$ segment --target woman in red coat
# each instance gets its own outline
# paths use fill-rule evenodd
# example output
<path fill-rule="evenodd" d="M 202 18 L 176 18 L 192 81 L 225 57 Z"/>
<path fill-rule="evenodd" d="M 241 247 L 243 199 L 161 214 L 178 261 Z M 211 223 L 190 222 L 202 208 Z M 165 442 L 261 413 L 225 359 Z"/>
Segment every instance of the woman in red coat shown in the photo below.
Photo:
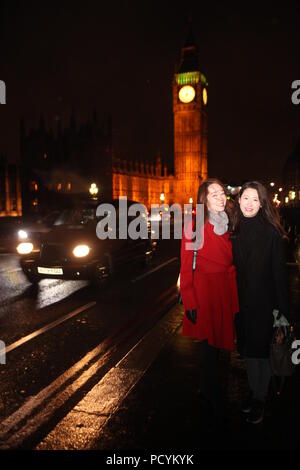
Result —
<path fill-rule="evenodd" d="M 230 351 L 234 349 L 235 335 L 234 322 L 235 314 L 239 311 L 235 272 L 235 268 L 232 263 L 232 247 L 229 239 L 228 224 L 228 218 L 225 207 L 227 201 L 223 184 L 218 179 L 208 179 L 199 186 L 197 204 L 204 204 L 204 225 L 202 246 L 194 251 L 189 248 L 192 238 L 192 224 L 185 228 L 182 240 L 181 250 L 180 291 L 184 307 L 183 335 L 196 339 L 201 340 L 202 353 L 203 359 L 201 393 L 211 403 L 216 423 L 223 422 L 223 402 L 218 372 L 219 354 L 220 348 Z"/>

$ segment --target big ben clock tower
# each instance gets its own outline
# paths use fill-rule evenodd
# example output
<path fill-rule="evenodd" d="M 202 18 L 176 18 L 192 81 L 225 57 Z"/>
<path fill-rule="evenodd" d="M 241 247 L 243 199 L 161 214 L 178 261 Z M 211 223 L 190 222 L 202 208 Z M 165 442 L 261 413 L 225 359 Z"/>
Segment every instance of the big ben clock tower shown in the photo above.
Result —
<path fill-rule="evenodd" d="M 181 52 L 181 60 L 173 81 L 173 102 L 174 124 L 174 152 L 175 174 L 175 201 L 181 204 L 190 203 L 192 198 L 194 205 L 196 202 L 198 186 L 207 176 L 207 109 L 208 99 L 207 88 L 208 84 L 206 78 L 199 70 L 197 49 L 191 31 Z"/>

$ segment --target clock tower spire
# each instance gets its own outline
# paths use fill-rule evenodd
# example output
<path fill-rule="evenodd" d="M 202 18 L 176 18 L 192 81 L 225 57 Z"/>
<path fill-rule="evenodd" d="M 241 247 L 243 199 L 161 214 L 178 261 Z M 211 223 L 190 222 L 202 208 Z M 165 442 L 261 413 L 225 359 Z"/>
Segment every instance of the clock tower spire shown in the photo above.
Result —
<path fill-rule="evenodd" d="M 194 205 L 196 202 L 198 186 L 201 181 L 207 178 L 207 88 L 208 84 L 205 76 L 200 71 L 197 48 L 191 27 L 190 28 L 185 43 L 181 50 L 180 62 L 173 80 L 173 103 L 174 125 L 174 161 L 176 185 L 176 201 L 181 204 L 188 203 L 192 197 Z"/>

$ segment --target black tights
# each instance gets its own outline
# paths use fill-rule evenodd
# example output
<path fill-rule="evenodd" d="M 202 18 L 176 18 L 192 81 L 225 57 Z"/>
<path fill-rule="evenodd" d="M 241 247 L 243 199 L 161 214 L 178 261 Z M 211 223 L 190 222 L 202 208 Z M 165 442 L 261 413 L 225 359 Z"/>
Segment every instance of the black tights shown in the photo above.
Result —
<path fill-rule="evenodd" d="M 245 358 L 249 386 L 253 394 L 254 398 L 261 401 L 265 401 L 268 393 L 268 389 L 271 377 L 272 376 L 269 359 L 265 358 Z"/>
<path fill-rule="evenodd" d="M 215 418 L 219 419 L 223 419 L 224 411 L 223 394 L 221 386 L 221 381 L 219 367 L 219 362 L 220 350 L 208 344 L 207 339 L 201 343 L 202 368 L 201 366 L 201 391 L 206 400 L 209 402 L 212 408 Z"/>

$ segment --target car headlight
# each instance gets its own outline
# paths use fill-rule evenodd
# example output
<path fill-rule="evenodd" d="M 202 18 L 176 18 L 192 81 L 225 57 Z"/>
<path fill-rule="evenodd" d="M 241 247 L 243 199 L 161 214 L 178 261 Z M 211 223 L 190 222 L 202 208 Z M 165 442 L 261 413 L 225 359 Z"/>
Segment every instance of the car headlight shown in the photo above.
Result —
<path fill-rule="evenodd" d="M 84 257 L 88 255 L 90 250 L 90 248 L 86 245 L 78 245 L 73 249 L 73 253 L 75 257 Z"/>
<path fill-rule="evenodd" d="M 20 254 L 28 254 L 32 252 L 33 250 L 33 244 L 28 242 L 21 242 L 17 247 L 17 252 Z"/>
<path fill-rule="evenodd" d="M 19 230 L 18 233 L 18 238 L 23 240 L 28 238 L 28 234 L 27 232 L 23 230 Z"/>

